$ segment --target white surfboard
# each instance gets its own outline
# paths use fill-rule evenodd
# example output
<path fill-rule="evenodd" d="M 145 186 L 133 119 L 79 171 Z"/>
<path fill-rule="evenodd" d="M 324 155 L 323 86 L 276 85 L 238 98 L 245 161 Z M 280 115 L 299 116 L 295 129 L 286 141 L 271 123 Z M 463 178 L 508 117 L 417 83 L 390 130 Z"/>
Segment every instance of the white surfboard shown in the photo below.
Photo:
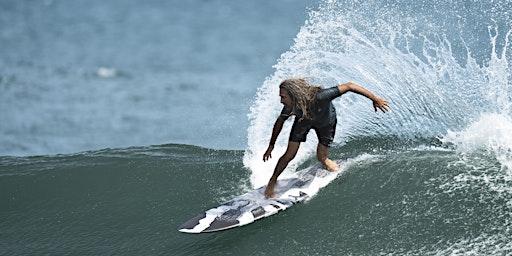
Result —
<path fill-rule="evenodd" d="M 323 167 L 319 164 L 307 168 L 294 173 L 292 177 L 280 180 L 276 183 L 275 190 L 275 197 L 267 199 L 264 195 L 265 186 L 252 190 L 225 203 L 215 208 L 213 208 L 191 219 L 180 226 L 177 230 L 187 233 L 204 233 L 224 230 L 249 224 L 260 219 L 277 213 L 309 198 L 313 195 L 317 193 L 319 189 L 325 186 L 335 179 L 343 170 L 345 161 L 337 161 L 340 167 L 337 172 L 332 172 Z"/>

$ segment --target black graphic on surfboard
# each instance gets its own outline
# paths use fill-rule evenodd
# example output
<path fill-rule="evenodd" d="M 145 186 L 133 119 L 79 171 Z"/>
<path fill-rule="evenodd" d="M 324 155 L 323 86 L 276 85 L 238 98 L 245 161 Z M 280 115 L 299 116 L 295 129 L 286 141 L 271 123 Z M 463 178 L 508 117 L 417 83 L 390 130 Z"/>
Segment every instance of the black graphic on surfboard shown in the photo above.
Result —
<path fill-rule="evenodd" d="M 335 179 L 344 167 L 345 162 L 337 161 L 341 169 L 336 172 L 331 172 L 318 164 L 294 173 L 292 177 L 284 179 L 278 181 L 275 188 L 275 197 L 267 199 L 264 195 L 265 186 L 252 190 L 225 203 L 215 208 L 213 208 L 191 219 L 180 226 L 177 230 L 187 233 L 200 233 L 218 231 L 241 226 L 246 225 L 265 217 L 275 214 L 309 198 L 317 192 L 321 188 L 325 186 Z"/>

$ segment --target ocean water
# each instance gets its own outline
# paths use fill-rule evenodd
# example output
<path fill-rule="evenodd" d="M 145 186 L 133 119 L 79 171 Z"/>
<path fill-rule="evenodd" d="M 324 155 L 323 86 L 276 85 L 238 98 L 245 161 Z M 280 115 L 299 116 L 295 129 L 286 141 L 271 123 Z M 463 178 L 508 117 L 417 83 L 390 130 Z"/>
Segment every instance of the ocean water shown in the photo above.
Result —
<path fill-rule="evenodd" d="M 265 1 L 195 1 L 0 1 L 0 13 L 0 111 L 0 255 L 512 255 L 512 53 L 512 1 Z M 217 233 L 194 235 L 177 232 L 177 227 L 189 219 L 267 181 L 280 154 L 284 151 L 291 121 L 286 124 L 270 162 L 261 162 L 280 106 L 277 85 L 283 78 L 305 76 L 325 87 L 352 80 L 391 101 L 390 113 L 374 113 L 370 100 L 348 93 L 334 102 L 338 112 L 338 129 L 331 157 L 354 159 L 343 175 L 318 192 L 312 199 L 278 214 L 243 227 Z M 284 175 L 313 164 L 316 141 L 313 131 Z"/>
<path fill-rule="evenodd" d="M 314 1 L 303 0 L 292 3 L 286 0 L 270 1 L 266 3 L 229 1 L 155 1 L 68 1 L 8 1 L 0 1 L 0 43 L 3 49 L 0 53 L 0 121 L 0 155 L 20 155 L 63 154 L 95 149 L 177 143 L 222 149 L 244 149 L 247 142 L 248 113 L 256 90 L 273 70 L 272 66 L 283 52 L 290 48 L 294 38 L 307 17 L 307 9 L 316 5 Z"/>

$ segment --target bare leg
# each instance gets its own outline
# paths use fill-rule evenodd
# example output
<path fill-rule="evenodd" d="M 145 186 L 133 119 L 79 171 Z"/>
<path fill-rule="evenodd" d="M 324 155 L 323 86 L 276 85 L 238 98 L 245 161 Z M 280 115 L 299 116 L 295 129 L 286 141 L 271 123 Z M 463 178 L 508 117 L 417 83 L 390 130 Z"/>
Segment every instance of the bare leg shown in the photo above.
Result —
<path fill-rule="evenodd" d="M 339 168 L 339 166 L 333 161 L 328 158 L 328 155 L 330 148 L 323 145 L 319 143 L 317 147 L 317 157 L 318 161 L 326 166 L 328 170 L 333 171 L 337 171 Z"/>
<path fill-rule="evenodd" d="M 299 148 L 300 144 L 299 142 L 293 142 L 289 141 L 287 149 L 284 155 L 279 159 L 272 176 L 267 185 L 265 192 L 265 196 L 268 198 L 272 198 L 275 196 L 274 192 L 274 188 L 277 181 L 278 176 L 282 173 L 287 166 L 290 161 L 294 158 Z"/>

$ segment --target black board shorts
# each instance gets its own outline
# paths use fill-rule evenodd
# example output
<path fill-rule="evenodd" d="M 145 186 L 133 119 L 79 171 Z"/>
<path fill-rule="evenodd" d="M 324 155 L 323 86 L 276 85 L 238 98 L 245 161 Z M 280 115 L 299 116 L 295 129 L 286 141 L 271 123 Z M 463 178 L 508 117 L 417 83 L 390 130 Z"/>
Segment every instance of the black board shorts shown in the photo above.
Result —
<path fill-rule="evenodd" d="M 317 136 L 320 144 L 321 144 L 327 147 L 331 147 L 334 139 L 337 122 L 336 118 L 333 123 L 329 125 L 322 127 L 316 127 L 311 125 L 311 123 L 306 120 L 298 121 L 294 122 L 293 126 L 290 133 L 289 141 L 296 142 L 305 142 L 307 135 L 311 129 L 315 130 Z"/>
<path fill-rule="evenodd" d="M 336 129 L 337 120 L 336 119 L 336 111 L 332 103 L 332 100 L 342 95 L 337 86 L 335 86 L 330 88 L 321 90 L 318 94 L 315 102 L 309 109 L 313 115 L 313 119 L 305 119 L 301 110 L 299 109 L 294 113 L 293 109 L 284 106 L 279 117 L 286 121 L 291 115 L 295 115 L 295 120 L 290 135 L 289 141 L 296 142 L 305 142 L 310 129 L 315 129 L 320 144 L 329 147 L 332 145 Z"/>

